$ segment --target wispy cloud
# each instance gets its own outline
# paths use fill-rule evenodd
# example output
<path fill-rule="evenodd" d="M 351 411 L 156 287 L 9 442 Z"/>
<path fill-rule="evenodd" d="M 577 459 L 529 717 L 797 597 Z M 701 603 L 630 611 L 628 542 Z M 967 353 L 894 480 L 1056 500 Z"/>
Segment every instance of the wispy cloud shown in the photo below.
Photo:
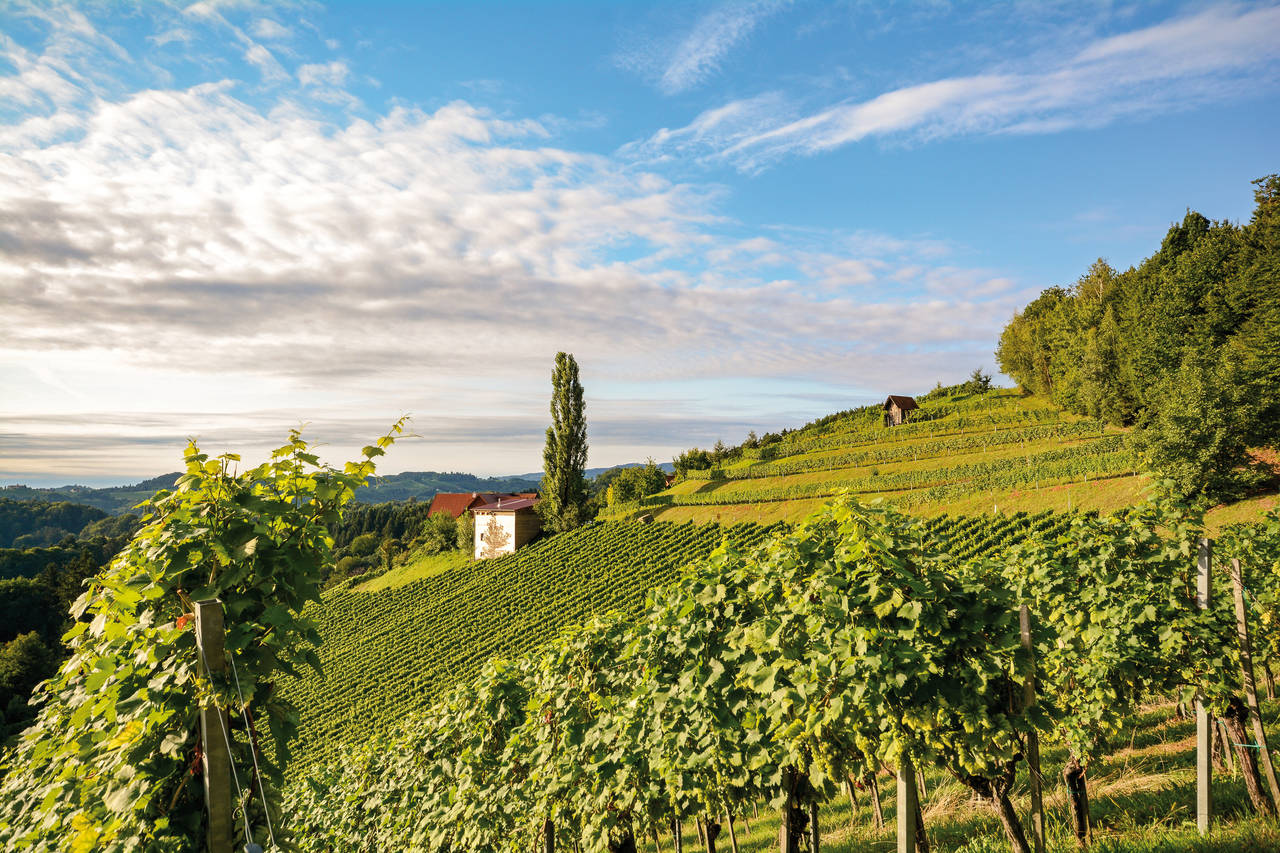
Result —
<path fill-rule="evenodd" d="M 715 73 L 732 50 L 742 44 L 761 23 L 789 5 L 789 0 L 748 0 L 748 2 L 728 2 L 702 15 L 686 33 L 673 37 L 663 37 L 641 47 L 632 47 L 618 57 L 619 63 L 653 78 L 659 90 L 668 95 L 680 93 L 701 84 Z"/>
<path fill-rule="evenodd" d="M 251 26 L 251 31 L 255 37 L 268 40 L 279 40 L 292 38 L 294 34 L 292 29 L 281 24 L 273 19 L 264 17 L 255 19 Z"/>
<path fill-rule="evenodd" d="M 1230 3 L 1142 29 L 1094 41 L 1072 55 L 1047 63 L 1042 57 L 1020 68 L 1008 63 L 995 70 L 902 87 L 863 101 L 850 101 L 807 112 L 798 101 L 775 92 L 732 102 L 705 112 L 683 128 L 661 130 L 649 138 L 623 147 L 624 154 L 645 159 L 661 158 L 675 152 L 731 162 L 745 170 L 757 170 L 786 155 L 811 155 L 872 138 L 902 138 L 920 141 L 971 134 L 1055 132 L 1071 128 L 1101 126 L 1118 119 L 1184 109 L 1221 99 L 1246 97 L 1274 89 L 1280 80 L 1280 6 L 1245 8 Z"/>

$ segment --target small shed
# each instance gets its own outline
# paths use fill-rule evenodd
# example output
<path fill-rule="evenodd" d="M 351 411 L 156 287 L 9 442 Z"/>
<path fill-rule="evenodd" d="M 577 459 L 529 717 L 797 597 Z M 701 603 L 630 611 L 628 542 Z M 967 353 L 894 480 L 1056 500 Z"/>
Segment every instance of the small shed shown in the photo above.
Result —
<path fill-rule="evenodd" d="M 913 398 L 909 396 L 889 395 L 883 405 L 884 413 L 884 425 L 888 427 L 900 425 L 910 420 L 909 413 L 920 408 Z"/>
<path fill-rule="evenodd" d="M 474 555 L 477 560 L 512 553 L 541 533 L 541 520 L 536 510 L 537 497 L 499 497 L 496 501 L 473 507 L 471 511 L 475 521 Z"/>

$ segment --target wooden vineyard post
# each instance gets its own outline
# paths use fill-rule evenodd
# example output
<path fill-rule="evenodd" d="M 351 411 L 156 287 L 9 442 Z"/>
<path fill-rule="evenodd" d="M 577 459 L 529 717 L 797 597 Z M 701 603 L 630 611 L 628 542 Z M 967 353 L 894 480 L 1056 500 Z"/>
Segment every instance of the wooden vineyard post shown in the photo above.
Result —
<path fill-rule="evenodd" d="M 916 827 L 917 790 L 913 765 L 909 757 L 903 754 L 897 775 L 897 853 L 916 853 Z"/>
<path fill-rule="evenodd" d="M 209 853 L 233 853 L 233 825 L 231 761 L 228 749 L 228 721 L 222 709 L 213 704 L 200 707 L 200 717 L 204 791 L 208 811 L 207 846 Z M 225 672 L 225 634 L 222 605 L 217 599 L 195 602 L 195 627 L 198 652 L 198 671 L 204 676 Z"/>
<path fill-rule="evenodd" d="M 1045 853 L 1045 829 L 1038 733 L 1032 728 L 1028 730 L 1026 744 L 1031 806 L 1031 815 L 1034 853 Z M 1036 703 L 1036 691 L 1034 671 L 1034 651 L 1031 637 L 1029 608 L 1026 604 L 1022 604 L 1019 611 L 1021 642 L 1028 655 L 1032 669 L 1024 684 L 1023 707 L 1024 712 Z"/>
<path fill-rule="evenodd" d="M 1196 799 L 1196 817 L 1198 832 L 1206 836 L 1210 830 L 1213 816 L 1212 783 L 1212 738 L 1211 721 L 1203 696 L 1197 694 L 1195 702 L 1197 736 L 1196 761 L 1197 792 Z M 1212 541 L 1206 538 L 1201 538 L 1197 566 L 1197 587 L 1196 606 L 1201 610 L 1208 610 L 1210 605 L 1211 581 Z"/>
<path fill-rule="evenodd" d="M 1239 640 L 1243 683 L 1260 759 L 1266 776 L 1273 804 L 1280 809 L 1280 788 L 1270 753 L 1257 697 L 1254 671 L 1247 619 L 1247 609 L 1244 601 L 1242 572 L 1239 560 L 1233 558 L 1231 575 Z"/>

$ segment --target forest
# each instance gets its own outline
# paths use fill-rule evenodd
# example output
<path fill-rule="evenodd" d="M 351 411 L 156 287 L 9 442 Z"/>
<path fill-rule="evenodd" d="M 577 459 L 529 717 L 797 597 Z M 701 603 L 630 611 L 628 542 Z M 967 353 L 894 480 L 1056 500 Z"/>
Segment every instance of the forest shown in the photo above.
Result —
<path fill-rule="evenodd" d="M 1255 180 L 1255 211 L 1246 225 L 1211 220 L 1192 210 L 1169 229 L 1158 251 L 1137 265 L 1120 273 L 1100 258 L 1073 286 L 1049 288 L 1014 316 L 1002 332 L 996 353 L 1001 369 L 1031 393 L 1047 397 L 1069 411 L 1134 428 L 1133 443 L 1150 467 L 1174 480 L 1183 494 L 1222 498 L 1237 497 L 1273 477 L 1267 457 L 1250 453 L 1253 448 L 1273 447 L 1280 438 L 1280 175 Z"/>

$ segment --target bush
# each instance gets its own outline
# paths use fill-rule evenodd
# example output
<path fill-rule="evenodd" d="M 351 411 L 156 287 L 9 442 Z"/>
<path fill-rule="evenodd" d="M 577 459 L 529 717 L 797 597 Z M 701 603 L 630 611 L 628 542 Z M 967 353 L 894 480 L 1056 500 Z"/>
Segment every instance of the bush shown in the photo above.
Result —
<path fill-rule="evenodd" d="M 347 550 L 348 553 L 361 557 L 365 557 L 371 555 L 377 549 L 379 542 L 379 537 L 373 533 L 366 533 L 358 536 L 353 540 Z"/>
<path fill-rule="evenodd" d="M 454 549 L 458 547 L 458 520 L 446 512 L 437 512 L 424 522 L 421 533 L 422 547 L 423 551 L 428 554 L 435 554 Z"/>

